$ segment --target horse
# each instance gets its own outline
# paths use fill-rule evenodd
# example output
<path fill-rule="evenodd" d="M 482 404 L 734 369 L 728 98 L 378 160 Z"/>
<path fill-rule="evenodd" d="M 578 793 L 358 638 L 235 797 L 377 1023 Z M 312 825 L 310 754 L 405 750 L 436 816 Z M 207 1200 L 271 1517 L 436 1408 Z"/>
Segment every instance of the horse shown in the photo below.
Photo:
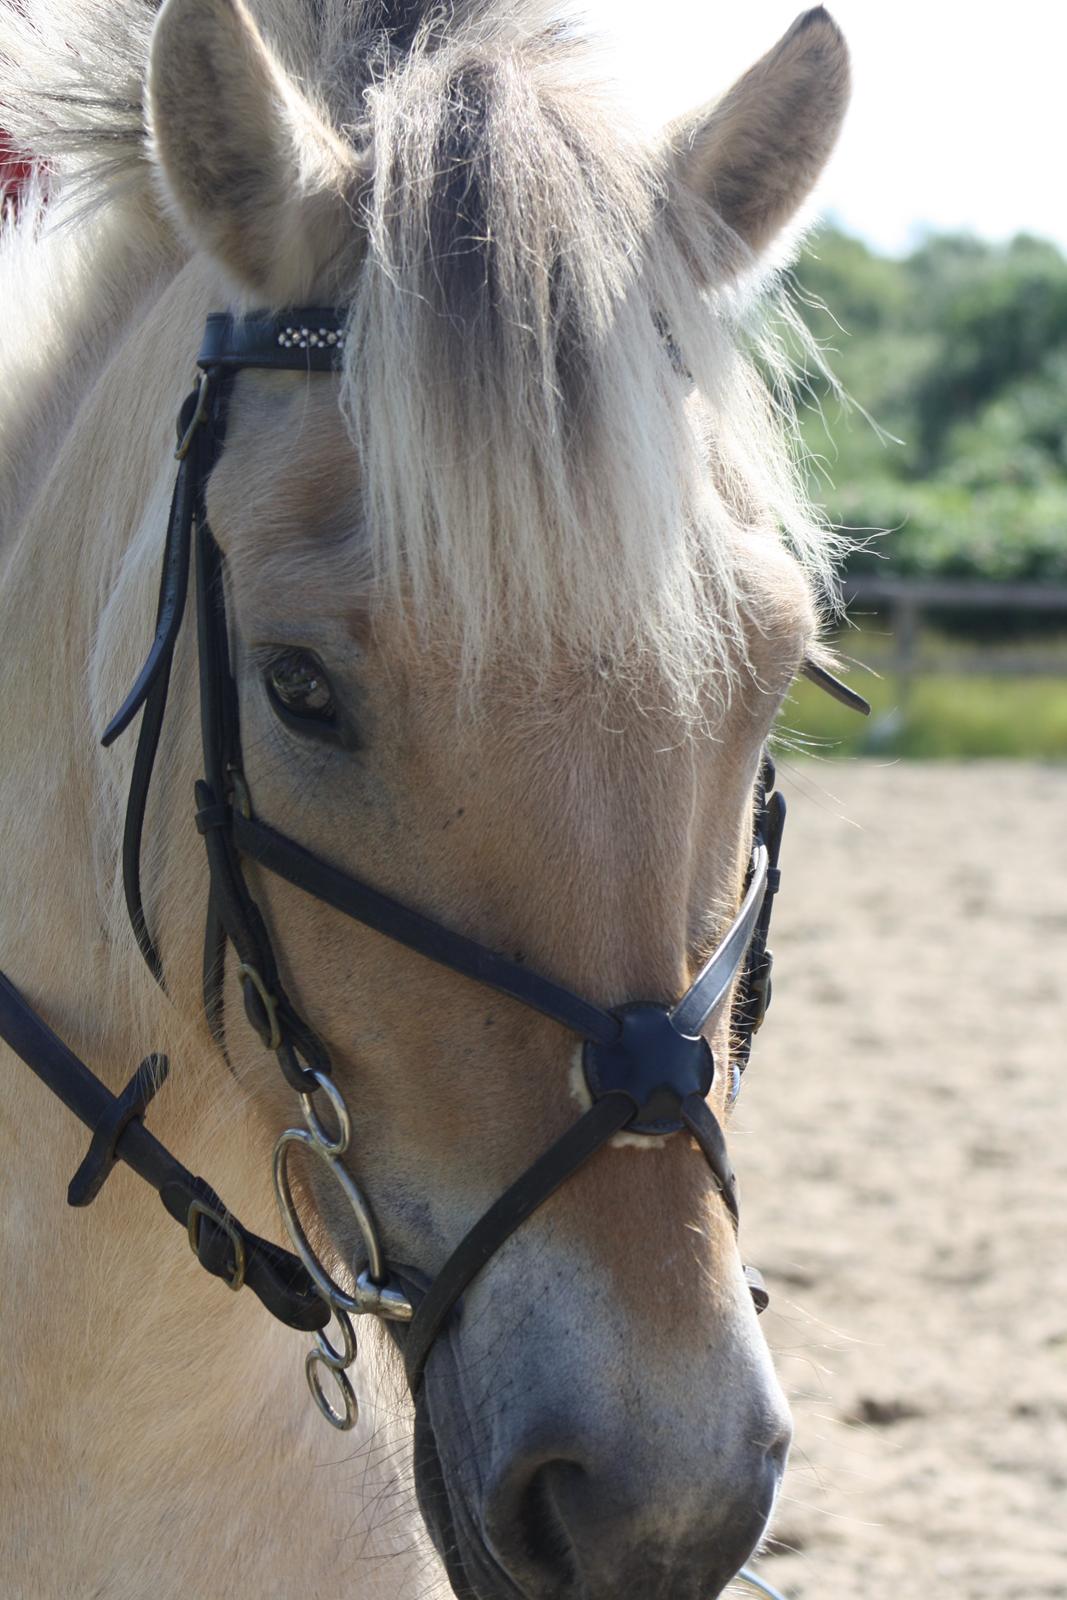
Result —
<path fill-rule="evenodd" d="M 195 1253 L 214 1224 L 240 1245 L 231 1216 L 272 1235 L 272 1156 L 310 1082 L 329 1097 L 284 1181 L 301 1255 L 354 1300 L 367 1238 L 338 1194 L 367 1195 L 385 1255 L 430 1282 L 480 1216 L 592 1103 L 575 1028 L 515 997 L 524 971 L 611 1016 L 675 1003 L 746 903 L 763 749 L 788 685 L 817 647 L 838 548 L 806 497 L 784 360 L 769 333 L 787 241 L 836 139 L 849 94 L 846 44 L 823 8 L 807 12 L 727 94 L 649 138 L 631 128 L 597 80 L 579 30 L 541 0 L 120 0 L 29 0 L 0 19 L 3 123 L 44 174 L 7 225 L 0 255 L 0 612 L 3 640 L 0 964 L 36 1015 L 115 1092 L 149 1045 L 171 1062 L 124 1110 L 226 1197 L 188 1220 Z M 722 1178 L 669 1123 L 616 1127 L 469 1277 L 426 1352 L 413 1399 L 403 1378 L 401 1323 L 365 1318 L 347 1435 L 326 1427 L 301 1378 L 306 1343 L 245 1294 L 202 1272 L 135 1175 L 119 1167 L 89 1206 L 63 1211 L 61 1187 L 85 1158 L 85 1129 L 4 1049 L 2 1587 L 12 1597 L 428 1595 L 694 1599 L 720 1593 L 763 1535 L 790 1442 L 790 1422 L 743 1272 Z M 497 989 L 337 908 L 254 859 L 241 878 L 277 958 L 277 983 L 328 1056 L 331 1074 L 273 1062 L 272 996 L 232 951 L 209 964 L 218 1009 L 204 1014 L 202 929 L 215 889 L 198 829 L 230 827 L 239 799 L 193 800 L 201 766 L 196 627 L 172 639 L 169 694 L 139 837 L 139 918 L 129 919 L 124 822 L 137 759 L 133 737 L 100 743 L 151 642 L 175 470 L 172 435 L 208 313 L 225 313 L 227 337 L 265 316 L 283 356 L 229 373 L 224 445 L 201 469 L 199 517 L 217 539 L 222 621 L 250 817 L 467 947 L 495 952 Z M 689 1118 L 711 1148 L 727 1120 L 737 961 L 728 994 L 685 1048 L 707 1073 Z M 336 310 L 320 334 L 285 315 L 308 305 Z M 309 344 L 329 345 L 329 372 L 291 363 Z M 203 418 L 204 387 L 182 414 L 187 450 Z M 348 1366 L 318 1348 L 313 1388 Z"/>

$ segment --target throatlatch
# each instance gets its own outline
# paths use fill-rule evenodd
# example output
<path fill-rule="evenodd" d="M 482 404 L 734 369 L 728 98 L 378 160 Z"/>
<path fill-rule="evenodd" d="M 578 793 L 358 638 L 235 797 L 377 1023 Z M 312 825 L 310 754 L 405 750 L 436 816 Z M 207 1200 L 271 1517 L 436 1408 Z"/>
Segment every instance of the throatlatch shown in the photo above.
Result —
<path fill-rule="evenodd" d="M 206 481 L 223 449 L 234 375 L 244 368 L 330 373 L 344 344 L 344 317 L 332 311 L 308 308 L 277 314 L 210 314 L 199 360 L 201 379 L 180 412 L 177 475 L 165 543 L 154 638 L 145 665 L 102 739 L 108 746 L 142 713 L 122 843 L 126 904 L 140 950 L 157 981 L 164 984 L 164 963 L 146 920 L 139 862 L 147 802 L 192 569 L 196 603 L 204 777 L 196 785 L 196 824 L 205 842 L 210 879 L 204 958 L 204 1005 L 213 1036 L 225 1048 L 223 981 L 227 947 L 233 945 L 247 1018 L 300 1098 L 305 1127 L 283 1131 L 274 1151 L 274 1188 L 296 1256 L 244 1230 L 207 1184 L 187 1171 L 143 1126 L 146 1107 L 167 1074 L 163 1058 L 148 1058 L 121 1096 L 115 1097 L 67 1049 L 0 974 L 0 1034 L 94 1132 L 89 1154 L 70 1188 L 71 1204 L 87 1204 L 120 1158 L 156 1187 L 168 1211 L 184 1224 L 200 1263 L 235 1289 L 245 1284 L 288 1326 L 319 1331 L 305 1366 L 319 1410 L 338 1428 L 352 1427 L 358 1413 L 347 1371 L 358 1354 L 350 1315 L 371 1314 L 396 1324 L 411 1389 L 416 1391 L 433 1346 L 467 1287 L 510 1235 L 575 1171 L 620 1132 L 653 1138 L 688 1133 L 702 1153 L 736 1230 L 738 1199 L 722 1128 L 707 1103 L 717 1066 L 704 1034 L 733 990 L 732 1099 L 769 1001 L 771 957 L 767 941 L 785 813 L 769 756 L 764 756 L 757 786 L 754 836 L 744 895 L 739 912 L 686 994 L 673 1006 L 636 1001 L 611 1012 L 361 882 L 257 818 L 243 770 L 237 688 L 230 657 L 225 561 L 207 520 Z M 582 1065 L 591 1105 L 475 1223 L 423 1294 L 413 1289 L 411 1270 L 390 1271 L 372 1209 L 345 1165 L 352 1125 L 324 1044 L 283 988 L 269 928 L 243 876 L 246 858 L 329 906 L 445 967 L 544 1014 L 585 1040 Z M 350 1263 L 354 1289 L 338 1284 L 317 1258 L 296 1210 L 287 1164 L 296 1146 L 315 1157 L 342 1191 L 365 1244 L 366 1263 Z M 823 669 L 808 665 L 817 683 L 859 709 L 870 708 Z M 768 1302 L 758 1273 L 745 1269 L 758 1311 Z M 333 1374 L 344 1408 L 337 1410 L 323 1386 L 324 1370 Z M 330 1106 L 329 1127 L 316 1111 L 316 1095 Z M 326 1335 L 331 1319 L 340 1330 L 339 1344 Z"/>

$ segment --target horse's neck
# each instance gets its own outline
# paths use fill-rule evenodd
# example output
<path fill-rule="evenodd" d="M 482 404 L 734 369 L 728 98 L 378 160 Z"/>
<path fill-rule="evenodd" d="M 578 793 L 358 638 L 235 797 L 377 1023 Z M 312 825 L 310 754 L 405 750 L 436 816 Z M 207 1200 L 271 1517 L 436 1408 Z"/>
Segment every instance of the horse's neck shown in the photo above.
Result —
<path fill-rule="evenodd" d="M 0 914 L 0 963 L 19 979 L 30 976 L 66 1011 L 76 1011 L 106 922 L 96 905 L 91 820 L 94 804 L 94 760 L 86 706 L 90 647 L 98 619 L 97 587 L 102 569 L 113 567 L 115 554 L 99 504 L 100 455 L 110 454 L 115 436 L 110 428 L 90 444 L 85 418 L 93 409 L 93 395 L 128 326 L 127 309 L 160 278 L 160 257 L 132 216 L 115 208 L 78 227 L 58 227 L 53 216 L 27 216 L 0 255 L 0 289 L 4 311 L 0 349 L 5 381 L 0 400 L 0 674 L 4 708 L 0 778 L 0 862 L 6 889 Z"/>
<path fill-rule="evenodd" d="M 5 377 L 0 399 L 0 548 L 10 541 L 71 427 L 85 394 L 136 316 L 139 304 L 174 273 L 180 259 L 172 234 L 142 201 L 117 202 L 89 218 L 65 220 L 62 198 L 44 211 L 31 196 L 20 226 L 8 238 L 0 255 L 0 365 Z"/>
<path fill-rule="evenodd" d="M 123 1083 L 148 1048 L 173 1049 L 171 1079 L 148 1115 L 150 1124 L 179 1157 L 211 1179 L 246 1224 L 271 1230 L 268 1139 L 252 1127 L 236 1085 L 191 1018 L 184 1026 L 158 997 L 123 925 L 118 867 L 122 809 L 135 736 L 103 755 L 96 736 L 140 663 L 149 637 L 172 477 L 172 421 L 189 378 L 207 290 L 194 267 L 169 282 L 157 253 L 112 242 L 105 264 L 125 264 L 125 284 L 70 294 L 68 323 L 34 356 L 32 339 L 8 345 L 14 381 L 0 413 L 0 458 L 13 483 L 0 553 L 0 882 L 0 965 L 112 1089 Z M 217 1592 L 203 1562 L 211 1551 L 219 1584 L 235 1596 L 317 1591 L 349 1565 L 342 1541 L 359 1519 L 359 1474 L 322 1474 L 323 1463 L 360 1453 L 349 1441 L 341 1451 L 302 1390 L 302 1339 L 275 1325 L 247 1291 L 235 1300 L 197 1267 L 173 1222 L 134 1175 L 119 1168 L 89 1211 L 72 1213 L 63 1206 L 64 1188 L 86 1145 L 87 1133 L 8 1051 L 4 1053 L 0 1106 L 6 1155 L 0 1174 L 0 1283 L 4 1284 L 6 1374 L 0 1381 L 0 1535 L 9 1592 L 45 1596 L 106 1591 L 115 1597 Z M 158 790 L 175 789 L 195 751 L 191 642 L 183 643 Z M 367 1567 L 353 1589 L 363 1596 L 383 1592 Z M 27 299 L 4 311 L 28 319 Z"/>
<path fill-rule="evenodd" d="M 128 747 L 104 764 L 97 750 L 102 698 L 113 695 L 113 672 L 130 672 L 150 633 L 153 577 L 166 520 L 167 410 L 174 411 L 181 378 L 137 354 L 148 307 L 173 298 L 174 259 L 137 219 L 117 208 L 80 228 L 47 230 L 36 244 L 27 226 L 0 258 L 0 276 L 14 297 L 6 306 L 1 356 L 7 381 L 0 407 L 0 638 L 0 693 L 5 710 L 0 733 L 0 865 L 6 890 L 0 908 L 0 966 L 46 1001 L 55 1026 L 74 1030 L 75 1047 L 106 1055 L 129 1048 L 104 1012 L 121 1018 L 125 1005 L 87 1007 L 87 997 L 114 983 L 116 848 L 121 822 L 120 788 L 128 777 L 132 754 Z M 113 662 L 99 651 L 109 608 L 126 615 L 125 645 Z"/>

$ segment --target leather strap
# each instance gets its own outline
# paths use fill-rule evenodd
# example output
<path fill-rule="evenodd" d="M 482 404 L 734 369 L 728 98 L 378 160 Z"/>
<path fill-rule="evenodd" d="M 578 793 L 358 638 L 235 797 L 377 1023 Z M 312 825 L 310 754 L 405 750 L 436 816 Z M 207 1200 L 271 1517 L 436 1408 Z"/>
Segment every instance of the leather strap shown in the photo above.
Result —
<path fill-rule="evenodd" d="M 754 1304 L 757 1315 L 761 1315 L 768 1307 L 770 1303 L 770 1297 L 762 1274 L 759 1269 L 746 1264 L 742 1270 Z"/>
<path fill-rule="evenodd" d="M 867 717 L 871 715 L 871 706 L 865 698 L 830 672 L 810 659 L 805 659 L 800 672 L 811 682 L 847 708 Z"/>
<path fill-rule="evenodd" d="M 618 1133 L 642 1120 L 648 1110 L 622 1089 L 609 1089 L 498 1198 L 471 1228 L 436 1275 L 401 1339 L 408 1385 L 414 1395 L 419 1385 L 433 1344 L 467 1288 L 513 1233 L 571 1176 Z M 698 1090 L 681 1101 L 680 1116 L 704 1154 L 718 1190 L 731 1215 L 735 1231 L 738 1224 L 736 1184 L 720 1124 Z M 749 1279 L 758 1311 L 768 1303 L 765 1289 L 760 1300 L 761 1278 Z"/>
<path fill-rule="evenodd" d="M 432 960 L 515 999 L 557 1021 L 582 1036 L 610 1045 L 621 1033 L 617 1017 L 559 985 L 427 917 L 336 868 L 263 823 L 235 812 L 232 817 L 232 836 L 239 851 L 308 894 Z"/>
<path fill-rule="evenodd" d="M 154 1054 L 145 1058 L 121 1094 L 96 1123 L 88 1152 L 68 1185 L 67 1204 L 76 1208 L 87 1206 L 95 1199 L 118 1158 L 118 1142 L 129 1123 L 135 1119 L 142 1120 L 148 1105 L 168 1075 L 169 1065 L 166 1056 Z"/>
<path fill-rule="evenodd" d="M 726 997 L 744 959 L 760 910 L 768 867 L 767 852 L 762 840 L 758 839 L 751 858 L 746 894 L 739 913 L 686 994 L 670 1011 L 671 1025 L 684 1037 L 698 1037 Z"/>
<path fill-rule="evenodd" d="M 162 960 L 149 930 L 143 902 L 140 869 L 143 833 L 149 790 L 167 703 L 174 651 L 184 615 L 189 577 L 191 534 L 196 495 L 199 437 L 192 437 L 193 453 L 184 455 L 178 469 L 165 542 L 155 636 L 146 661 L 130 693 L 101 738 L 106 748 L 125 730 L 140 709 L 142 716 L 127 802 L 122 845 L 122 868 L 126 906 L 139 949 L 156 982 L 165 987 Z M 199 401 L 199 391 L 193 391 L 182 405 L 178 423 L 179 439 L 185 437 Z"/>
<path fill-rule="evenodd" d="M 533 1212 L 597 1151 L 630 1121 L 638 1110 L 631 1096 L 614 1090 L 597 1101 L 514 1182 L 475 1223 L 438 1272 L 401 1339 L 406 1373 L 413 1395 L 418 1388 L 432 1345 L 466 1288 L 505 1242 Z"/>
<path fill-rule="evenodd" d="M 246 1229 L 226 1208 L 210 1186 L 183 1166 L 142 1124 L 143 1109 L 156 1086 L 143 1081 L 117 1098 L 59 1039 L 6 976 L 0 972 L 0 1037 L 94 1134 L 90 1150 L 67 1194 L 71 1204 L 85 1205 L 95 1198 L 117 1159 L 123 1161 L 156 1190 L 170 1215 L 187 1227 L 202 1267 L 238 1288 L 246 1284 L 274 1316 L 296 1330 L 311 1331 L 327 1326 L 331 1312 L 298 1258 Z"/>
<path fill-rule="evenodd" d="M 739 1211 L 735 1173 L 730 1162 L 722 1127 L 700 1094 L 691 1094 L 682 1102 L 681 1118 L 703 1153 L 714 1178 L 720 1194 L 729 1212 L 736 1232 L 739 1225 Z"/>
<path fill-rule="evenodd" d="M 786 817 L 785 797 L 774 788 L 776 768 L 769 755 L 764 757 L 759 782 L 757 828 L 766 850 L 768 865 L 762 903 L 749 946 L 735 1001 L 736 1036 L 733 1057 L 739 1083 L 749 1061 L 754 1037 L 763 1023 L 772 995 L 773 954 L 767 946 L 774 901 L 782 882 L 779 861 Z"/>
<path fill-rule="evenodd" d="M 190 533 L 196 488 L 193 478 L 193 465 L 188 454 L 180 463 L 175 482 L 164 548 L 155 635 L 147 658 L 130 692 L 102 735 L 101 744 L 107 748 L 124 732 L 146 700 L 153 685 L 162 673 L 169 672 L 170 662 L 183 619 L 188 588 Z M 184 401 L 179 414 L 178 432 L 181 439 L 189 426 L 199 400 L 199 390 L 194 390 Z"/>
<path fill-rule="evenodd" d="M 202 740 L 206 781 L 196 783 L 197 820 L 206 845 L 211 885 L 204 954 L 204 1008 L 218 1037 L 223 1031 L 223 987 L 225 942 L 232 942 L 241 963 L 246 1015 L 266 1046 L 275 1052 L 285 1078 L 300 1093 L 315 1088 L 314 1072 L 329 1075 L 332 1065 L 324 1045 L 298 1012 L 283 988 L 268 928 L 246 884 L 232 828 L 233 798 L 244 798 L 241 772 L 238 698 L 230 662 L 222 556 L 206 518 L 201 485 L 196 538 L 196 584 Z M 219 452 L 222 417 L 213 414 L 212 454 Z M 216 406 L 224 411 L 229 380 L 218 383 Z"/>

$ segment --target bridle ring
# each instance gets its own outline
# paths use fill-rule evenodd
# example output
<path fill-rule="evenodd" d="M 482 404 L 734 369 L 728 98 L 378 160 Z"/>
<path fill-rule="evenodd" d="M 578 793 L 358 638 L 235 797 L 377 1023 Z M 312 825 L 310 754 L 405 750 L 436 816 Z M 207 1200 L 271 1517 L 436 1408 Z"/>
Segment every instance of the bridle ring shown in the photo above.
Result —
<path fill-rule="evenodd" d="M 384 1261 L 375 1223 L 367 1201 L 351 1176 L 327 1147 L 311 1131 L 289 1128 L 280 1135 L 274 1148 L 273 1169 L 275 1190 L 281 1215 L 294 1248 L 322 1296 L 332 1308 L 358 1313 L 363 1309 L 361 1301 L 341 1288 L 328 1273 L 316 1256 L 297 1212 L 288 1171 L 288 1153 L 292 1146 L 299 1145 L 311 1152 L 324 1164 L 344 1193 L 348 1201 L 367 1250 L 369 1272 L 372 1279 L 380 1282 L 384 1276 Z"/>
<path fill-rule="evenodd" d="M 327 1329 L 319 1330 L 316 1337 L 316 1347 L 323 1362 L 335 1372 L 340 1372 L 352 1365 L 358 1353 L 355 1333 L 348 1313 L 336 1306 L 332 1308 L 334 1318 L 341 1331 L 343 1350 L 337 1350 L 327 1335 Z"/>
<path fill-rule="evenodd" d="M 303 1116 L 310 1132 L 326 1156 L 338 1157 L 346 1151 L 351 1137 L 351 1119 L 343 1097 L 330 1077 L 312 1068 L 310 1073 L 315 1080 L 315 1088 L 309 1092 L 299 1095 Z M 332 1139 L 315 1111 L 312 1096 L 320 1090 L 329 1101 L 339 1129 L 337 1137 Z"/>
<path fill-rule="evenodd" d="M 326 1358 L 319 1346 L 315 1344 L 307 1353 L 305 1360 L 305 1374 L 309 1388 L 316 1405 L 323 1416 L 332 1426 L 340 1431 L 350 1430 L 358 1419 L 358 1402 L 346 1371 L 335 1366 Z M 331 1402 L 322 1385 L 320 1370 L 323 1366 L 332 1373 L 344 1403 L 344 1410 L 340 1411 Z"/>

